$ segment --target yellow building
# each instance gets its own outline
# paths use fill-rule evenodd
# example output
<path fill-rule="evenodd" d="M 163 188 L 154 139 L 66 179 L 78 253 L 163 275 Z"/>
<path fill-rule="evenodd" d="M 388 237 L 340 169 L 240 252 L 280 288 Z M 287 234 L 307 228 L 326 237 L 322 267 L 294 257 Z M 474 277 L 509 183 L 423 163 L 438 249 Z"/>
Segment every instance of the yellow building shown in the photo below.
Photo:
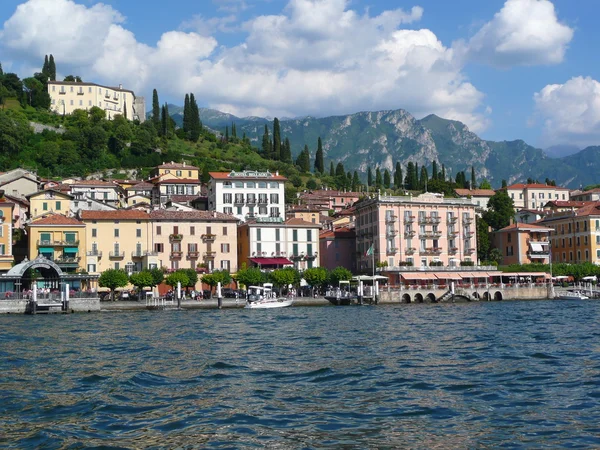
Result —
<path fill-rule="evenodd" d="M 558 212 L 547 216 L 537 224 L 554 229 L 551 235 L 551 250 L 552 262 L 565 262 L 569 263 L 590 262 L 600 265 L 600 202 L 593 202 L 578 209 L 566 212 Z"/>
<path fill-rule="evenodd" d="M 12 266 L 14 262 L 14 257 L 12 253 L 12 234 L 13 226 L 12 222 L 14 203 L 7 200 L 3 191 L 0 194 L 0 271 L 8 271 Z"/>
<path fill-rule="evenodd" d="M 145 211 L 133 210 L 116 210 L 112 211 L 81 211 L 81 219 L 86 226 L 87 245 L 85 262 L 86 270 L 91 274 L 97 274 L 109 269 L 123 269 L 130 273 L 158 267 L 158 258 L 156 253 L 152 251 L 152 235 L 149 215 Z"/>
<path fill-rule="evenodd" d="M 121 86 L 117 87 L 102 86 L 94 83 L 48 81 L 48 90 L 51 100 L 51 110 L 58 114 L 72 114 L 76 109 L 85 110 L 97 107 L 105 111 L 106 118 L 110 120 L 117 114 L 121 115 L 130 120 L 138 120 L 142 123 L 145 119 L 145 102 L 144 97 L 137 97 L 133 91 L 125 89 Z"/>
<path fill-rule="evenodd" d="M 57 264 L 63 272 L 72 273 L 85 268 L 83 255 L 85 254 L 86 245 L 85 224 L 79 220 L 55 213 L 50 213 L 28 224 L 29 248 L 29 260 L 35 259 L 40 254 Z"/>
<path fill-rule="evenodd" d="M 200 194 L 202 184 L 199 179 L 200 173 L 199 169 L 186 163 L 179 163 L 171 162 L 160 165 L 153 169 L 152 173 L 152 177 L 149 181 L 155 185 L 152 194 L 154 204 L 163 204 L 172 199 L 181 202 L 188 202 L 197 198 Z"/>
<path fill-rule="evenodd" d="M 494 247 L 502 253 L 502 265 L 538 263 L 548 264 L 550 255 L 549 241 L 549 237 L 553 229 L 543 226 L 533 224 L 515 223 L 495 232 L 493 236 L 493 241 Z"/>
<path fill-rule="evenodd" d="M 30 217 L 35 218 L 52 212 L 66 215 L 69 213 L 73 197 L 66 193 L 51 189 L 40 191 L 26 197 L 30 203 Z"/>

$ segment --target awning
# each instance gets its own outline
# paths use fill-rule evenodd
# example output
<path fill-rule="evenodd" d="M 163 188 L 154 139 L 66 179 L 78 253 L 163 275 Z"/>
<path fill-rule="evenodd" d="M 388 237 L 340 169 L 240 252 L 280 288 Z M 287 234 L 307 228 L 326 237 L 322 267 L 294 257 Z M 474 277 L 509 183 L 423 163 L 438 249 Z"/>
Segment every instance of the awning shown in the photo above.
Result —
<path fill-rule="evenodd" d="M 424 278 L 421 278 L 421 276 L 423 274 L 417 273 L 412 272 L 410 273 L 401 273 L 401 277 L 406 280 L 420 280 Z"/>
<path fill-rule="evenodd" d="M 542 245 L 538 243 L 530 243 L 532 253 L 533 252 L 543 252 L 544 250 Z"/>
<path fill-rule="evenodd" d="M 487 278 L 488 276 L 487 272 L 471 272 L 471 276 L 474 278 Z"/>
<path fill-rule="evenodd" d="M 38 253 L 50 253 L 54 252 L 54 248 L 52 247 L 39 247 L 38 251 L 40 252 Z"/>
<path fill-rule="evenodd" d="M 503 274 L 501 271 L 496 271 L 494 272 L 487 272 L 487 276 L 491 277 L 500 276 Z"/>
<path fill-rule="evenodd" d="M 285 258 L 250 258 L 250 260 L 254 263 L 262 266 L 267 265 L 293 265 L 293 264 L 289 259 Z"/>
<path fill-rule="evenodd" d="M 459 273 L 453 272 L 441 273 L 437 272 L 439 273 L 435 273 L 436 277 L 441 280 L 461 280 L 462 278 Z"/>
<path fill-rule="evenodd" d="M 76 253 L 80 250 L 76 247 L 65 247 L 64 250 L 65 253 Z"/>

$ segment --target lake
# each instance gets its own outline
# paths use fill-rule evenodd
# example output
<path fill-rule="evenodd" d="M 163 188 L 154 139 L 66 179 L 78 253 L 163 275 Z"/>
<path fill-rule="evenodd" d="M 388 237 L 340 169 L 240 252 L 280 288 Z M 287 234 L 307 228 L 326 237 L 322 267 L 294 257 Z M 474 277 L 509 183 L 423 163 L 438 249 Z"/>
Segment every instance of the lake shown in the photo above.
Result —
<path fill-rule="evenodd" d="M 267 310 L 213 310 L 134 312 L 30 316 L 0 315 L 0 446 L 7 448 L 281 448 L 553 448 L 560 447 L 587 448 L 600 446 L 600 301 L 534 301 L 428 305 L 301 307 Z"/>

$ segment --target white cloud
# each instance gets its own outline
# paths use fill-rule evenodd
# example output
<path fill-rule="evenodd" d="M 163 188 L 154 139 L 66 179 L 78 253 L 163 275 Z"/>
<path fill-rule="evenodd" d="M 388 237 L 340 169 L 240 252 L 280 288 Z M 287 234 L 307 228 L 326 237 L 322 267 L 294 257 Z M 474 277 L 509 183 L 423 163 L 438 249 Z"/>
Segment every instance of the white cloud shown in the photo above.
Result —
<path fill-rule="evenodd" d="M 553 3 L 548 0 L 507 0 L 502 9 L 469 40 L 468 44 L 461 43 L 456 47 L 461 48 L 469 59 L 487 63 L 495 66 L 506 67 L 516 65 L 544 65 L 557 64 L 563 61 L 565 53 L 574 33 L 573 29 L 559 22 Z"/>
<path fill-rule="evenodd" d="M 121 84 L 148 95 L 152 88 L 157 88 L 161 97 L 182 98 L 185 92 L 194 92 L 201 103 L 239 115 L 283 116 L 345 114 L 358 111 L 403 108 L 418 116 L 434 113 L 444 117 L 463 121 L 475 131 L 484 130 L 490 119 L 485 113 L 482 94 L 466 79 L 454 49 L 445 46 L 431 30 L 403 30 L 402 25 L 416 22 L 422 17 L 423 9 L 417 6 L 408 11 L 400 9 L 388 10 L 375 16 L 349 9 L 349 0 L 290 0 L 280 15 L 257 16 L 241 26 L 248 36 L 236 46 L 221 48 L 208 31 L 224 23 L 199 17 L 202 32 L 167 31 L 154 46 L 139 42 L 131 31 L 125 28 L 124 18 L 109 6 L 98 4 L 89 8 L 69 0 L 27 0 L 5 24 L 0 40 L 0 45 L 14 54 L 29 55 L 37 59 L 53 52 L 60 71 L 78 73 L 85 79 L 111 84 Z M 57 40 L 55 33 L 60 24 L 67 24 Z M 245 5 L 245 3 L 222 1 L 221 5 Z M 182 24 L 184 28 L 194 29 L 192 22 Z M 56 27 L 40 26 L 50 20 Z"/>
<path fill-rule="evenodd" d="M 545 86 L 542 90 L 534 95 L 535 107 L 535 118 L 543 121 L 544 133 L 543 139 L 545 145 L 572 144 L 583 146 L 600 144 L 600 83 L 589 77 L 575 77 L 562 84 L 554 84 Z"/>

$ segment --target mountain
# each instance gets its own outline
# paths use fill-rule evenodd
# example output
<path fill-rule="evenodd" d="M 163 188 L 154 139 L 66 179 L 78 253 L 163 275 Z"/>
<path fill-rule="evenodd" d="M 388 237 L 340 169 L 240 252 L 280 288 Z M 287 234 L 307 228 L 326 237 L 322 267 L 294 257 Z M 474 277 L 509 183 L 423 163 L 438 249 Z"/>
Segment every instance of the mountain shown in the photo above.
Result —
<path fill-rule="evenodd" d="M 524 182 L 529 178 L 543 182 L 547 179 L 555 180 L 558 185 L 575 188 L 599 183 L 600 163 L 600 147 L 590 147 L 562 157 L 551 157 L 543 150 L 529 145 L 522 140 L 494 142 L 481 139 L 463 123 L 431 115 L 419 120 L 404 109 L 372 112 L 359 112 L 354 114 L 319 118 L 309 117 L 281 120 L 281 135 L 290 139 L 294 159 L 307 144 L 314 159 L 318 137 L 322 137 L 326 168 L 330 161 L 343 163 L 346 170 L 356 171 L 364 175 L 368 167 L 395 170 L 396 162 L 400 162 L 405 169 L 407 162 L 414 162 L 431 170 L 432 160 L 445 167 L 447 175 L 454 177 L 460 171 L 465 171 L 469 180 L 472 165 L 479 183 L 484 177 L 495 187 L 499 187 L 503 179 L 509 183 Z M 215 130 L 224 131 L 225 127 L 235 122 L 238 136 L 244 133 L 257 147 L 261 143 L 265 124 L 272 130 L 272 122 L 265 118 L 251 117 L 241 118 L 214 110 L 201 108 L 201 119 L 203 124 Z"/>
<path fill-rule="evenodd" d="M 582 149 L 578 147 L 573 145 L 556 145 L 545 149 L 544 151 L 549 157 L 554 158 L 558 158 L 562 157 L 569 156 L 578 152 Z"/>

